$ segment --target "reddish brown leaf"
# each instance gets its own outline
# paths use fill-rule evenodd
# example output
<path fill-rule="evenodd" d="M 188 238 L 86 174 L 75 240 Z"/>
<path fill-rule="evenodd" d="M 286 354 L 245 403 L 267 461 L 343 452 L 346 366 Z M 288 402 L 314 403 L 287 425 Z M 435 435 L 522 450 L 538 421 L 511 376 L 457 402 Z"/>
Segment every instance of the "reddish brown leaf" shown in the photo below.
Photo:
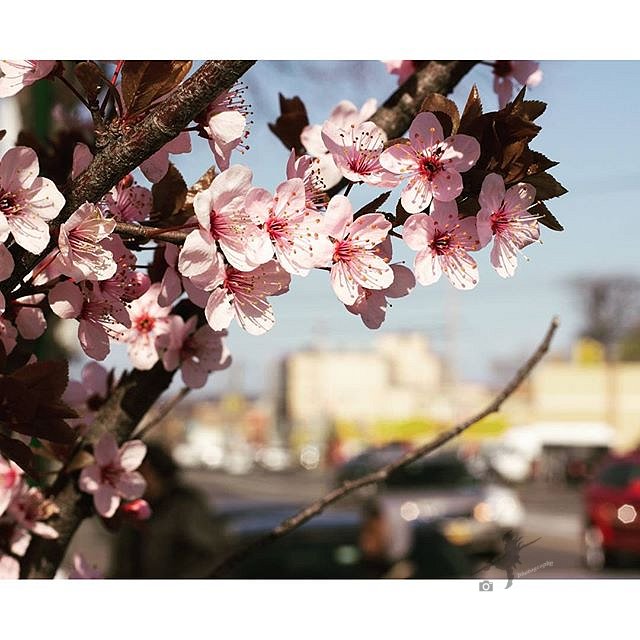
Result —
<path fill-rule="evenodd" d="M 564 187 L 552 176 L 548 173 L 544 172 L 531 176 L 527 176 L 523 181 L 533 185 L 536 189 L 536 200 L 546 200 L 563 195 L 569 191 Z"/>
<path fill-rule="evenodd" d="M 24 383 L 9 376 L 0 376 L 0 419 L 9 425 L 16 421 L 28 421 L 35 415 L 38 404 L 30 393 L 28 387 Z"/>
<path fill-rule="evenodd" d="M 14 461 L 25 473 L 37 480 L 39 476 L 34 467 L 34 462 L 35 458 L 34 454 L 28 446 L 19 440 L 8 437 L 0 433 L 0 453 L 7 458 Z"/>
<path fill-rule="evenodd" d="M 89 102 L 92 103 L 96 102 L 99 92 L 108 84 L 108 82 L 99 66 L 94 61 L 85 61 L 77 64 L 74 69 L 75 75 L 82 86 Z"/>
<path fill-rule="evenodd" d="M 435 93 L 428 95 L 423 102 L 420 111 L 425 112 L 433 112 L 443 128 L 445 138 L 457 131 L 460 124 L 460 115 L 456 104 L 451 100 L 440 94 Z"/>
<path fill-rule="evenodd" d="M 306 108 L 302 100 L 297 96 L 290 98 L 286 98 L 280 93 L 279 98 L 281 115 L 277 119 L 275 123 L 269 123 L 269 128 L 281 141 L 288 150 L 295 149 L 297 154 L 301 154 L 305 151 L 300 142 L 300 135 L 302 131 L 309 123 Z"/>
<path fill-rule="evenodd" d="M 121 72 L 123 101 L 126 108 L 127 115 L 135 114 L 143 111 L 158 99 L 164 96 L 174 89 L 186 76 L 192 65 L 192 61 L 133 61 L 127 60 L 124 64 Z"/>
<path fill-rule="evenodd" d="M 21 434 L 63 444 L 70 444 L 76 440 L 76 432 L 62 419 L 46 415 L 44 416 L 38 416 L 27 422 L 23 422 L 15 423 L 11 425 L 12 430 Z"/>
<path fill-rule="evenodd" d="M 187 188 L 185 180 L 173 164 L 170 163 L 169 168 L 164 178 L 153 185 L 152 190 L 154 213 L 154 219 L 164 219 L 169 218 L 177 213 L 181 210 L 185 203 L 187 195 Z"/>
<path fill-rule="evenodd" d="M 57 402 L 66 389 L 68 382 L 68 362 L 64 361 L 47 361 L 45 362 L 38 362 L 24 366 L 12 374 L 12 378 L 21 382 L 29 389 L 30 394 L 37 397 L 39 402 Z"/>
<path fill-rule="evenodd" d="M 557 231 L 564 231 L 563 227 L 555 217 L 549 210 L 543 202 L 539 202 L 529 209 L 529 213 L 535 216 L 539 216 L 539 222 L 551 229 Z"/>
<path fill-rule="evenodd" d="M 469 94 L 459 125 L 458 132 L 473 135 L 477 128 L 477 122 L 483 114 L 482 104 L 477 86 L 474 84 Z"/>

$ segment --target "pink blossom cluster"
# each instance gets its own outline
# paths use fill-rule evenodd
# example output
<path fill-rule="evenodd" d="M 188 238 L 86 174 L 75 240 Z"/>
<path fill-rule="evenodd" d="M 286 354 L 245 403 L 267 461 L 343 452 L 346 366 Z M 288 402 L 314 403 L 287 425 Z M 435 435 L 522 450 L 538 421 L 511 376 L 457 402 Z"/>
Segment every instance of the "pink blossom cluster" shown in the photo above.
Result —
<path fill-rule="evenodd" d="M 33 535 L 53 540 L 58 537 L 58 532 L 46 521 L 59 511 L 51 501 L 46 499 L 40 490 L 27 484 L 22 471 L 16 464 L 0 456 L 0 579 L 15 579 L 19 577 L 20 566 L 17 558 L 24 555 Z"/>

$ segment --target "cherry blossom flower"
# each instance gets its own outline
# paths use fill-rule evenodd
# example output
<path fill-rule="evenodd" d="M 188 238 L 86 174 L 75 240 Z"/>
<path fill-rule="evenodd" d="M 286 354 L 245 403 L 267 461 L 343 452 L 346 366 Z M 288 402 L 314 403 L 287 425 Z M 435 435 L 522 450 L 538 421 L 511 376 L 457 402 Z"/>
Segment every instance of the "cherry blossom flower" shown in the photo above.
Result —
<path fill-rule="evenodd" d="M 460 173 L 468 170 L 476 163 L 480 155 L 480 145 L 475 138 L 462 134 L 454 135 L 444 139 L 442 127 L 434 114 L 429 112 L 421 112 L 414 119 L 409 130 L 409 140 L 394 145 L 383 152 L 380 158 L 381 165 L 391 172 L 410 179 L 401 194 L 402 207 L 409 213 L 418 213 L 425 209 L 433 199 L 441 201 L 452 201 L 462 192 L 463 185 Z"/>
<path fill-rule="evenodd" d="M 57 538 L 59 534 L 53 527 L 43 522 L 59 511 L 57 507 L 51 500 L 45 499 L 41 491 L 34 487 L 30 488 L 23 481 L 13 496 L 6 513 L 17 525 L 26 531 L 44 538 L 51 539 Z"/>
<path fill-rule="evenodd" d="M 240 271 L 231 266 L 226 266 L 223 277 L 216 288 L 211 293 L 205 308 L 205 314 L 210 327 L 216 331 L 227 329 L 234 317 L 243 329 L 253 335 L 263 335 L 275 325 L 275 317 L 271 304 L 266 300 L 267 296 L 281 295 L 289 290 L 291 276 L 277 262 L 272 260 L 250 272 Z"/>
<path fill-rule="evenodd" d="M 305 205 L 306 209 L 314 212 L 319 211 L 324 211 L 328 202 L 328 198 L 325 190 L 325 186 L 320 176 L 319 163 L 318 159 L 306 154 L 296 158 L 295 150 L 292 149 L 286 168 L 286 179 L 299 178 L 303 180 L 305 192 Z"/>
<path fill-rule="evenodd" d="M 245 197 L 251 187 L 252 173 L 250 169 L 241 165 L 234 165 L 214 178 L 210 186 L 196 195 L 193 204 L 199 227 L 188 235 L 179 256 L 178 269 L 183 276 L 192 277 L 207 273 L 212 282 L 219 277 L 221 264 L 217 251 L 218 245 L 231 265 L 240 271 L 250 271 L 269 260 L 272 254 L 272 248 L 267 233 L 251 222 L 244 210 Z"/>
<path fill-rule="evenodd" d="M 393 283 L 385 289 L 379 290 L 373 290 L 359 287 L 359 294 L 353 305 L 345 305 L 346 309 L 355 315 L 360 315 L 362 321 L 369 329 L 378 329 L 386 318 L 387 298 L 399 298 L 408 295 L 415 286 L 416 280 L 411 270 L 400 264 L 390 264 L 394 277 Z M 373 251 L 387 263 L 391 262 L 392 252 L 391 238 L 387 237 L 384 242 L 377 246 Z"/>
<path fill-rule="evenodd" d="M 534 203 L 536 190 L 532 185 L 524 183 L 516 184 L 505 191 L 505 185 L 503 179 L 499 174 L 491 173 L 484 179 L 479 197 L 481 208 L 476 217 L 478 234 L 480 245 L 484 247 L 493 239 L 494 243 L 490 255 L 491 264 L 499 275 L 504 278 L 513 276 L 517 266 L 517 254 L 525 247 L 539 240 L 539 225 L 536 217 L 528 213 L 528 208 Z"/>
<path fill-rule="evenodd" d="M 32 149 L 25 147 L 14 147 L 6 152 L 0 161 L 0 242 L 6 241 L 10 232 L 18 244 L 31 253 L 40 254 L 47 246 L 50 235 L 47 221 L 56 218 L 66 201 L 51 180 L 38 176 L 39 166 L 37 155 Z"/>
<path fill-rule="evenodd" d="M 248 135 L 247 126 L 247 117 L 250 113 L 250 109 L 244 98 L 244 93 L 247 88 L 243 85 L 239 85 L 222 94 L 213 102 L 206 109 L 196 120 L 200 126 L 200 135 L 207 138 L 219 169 L 223 171 L 229 168 L 231 152 L 241 145 Z"/>
<path fill-rule="evenodd" d="M 204 386 L 210 372 L 226 369 L 231 363 L 231 356 L 222 339 L 227 335 L 227 331 L 214 331 L 207 325 L 203 326 L 196 330 L 197 317 L 193 316 L 186 323 L 179 315 L 170 317 L 171 323 L 170 331 L 158 337 L 156 344 L 158 351 L 162 353 L 162 361 L 166 371 L 173 371 L 180 366 L 182 378 L 186 386 L 190 388 L 200 388 Z"/>
<path fill-rule="evenodd" d="M 57 262 L 61 273 L 77 280 L 105 280 L 111 278 L 115 273 L 117 269 L 112 253 L 103 247 L 101 242 L 112 234 L 116 224 L 115 220 L 105 218 L 99 208 L 92 203 L 86 202 L 80 207 L 61 225 L 58 240 L 59 254 Z"/>
<path fill-rule="evenodd" d="M 449 202 L 435 201 L 431 216 L 423 213 L 409 216 L 404 224 L 403 237 L 409 248 L 419 251 L 415 258 L 414 271 L 418 282 L 423 285 L 429 285 L 438 281 L 443 271 L 455 288 L 462 289 L 470 289 L 475 287 L 478 281 L 478 269 L 475 261 L 467 252 L 477 250 L 481 247 L 477 235 L 475 217 L 460 219 L 455 201 Z"/>
<path fill-rule="evenodd" d="M 0 78 L 0 98 L 10 97 L 16 94 L 22 89 L 45 77 L 51 73 L 56 65 L 57 61 L 35 60 L 0 60 L 0 71 L 4 74 Z"/>
<path fill-rule="evenodd" d="M 307 125 L 303 130 L 300 136 L 300 140 L 309 154 L 319 159 L 319 165 L 320 175 L 326 187 L 330 188 L 338 183 L 342 177 L 342 173 L 336 165 L 322 138 L 322 125 Z M 352 125 L 356 126 L 368 120 L 376 110 L 378 102 L 374 99 L 369 99 L 360 110 L 351 102 L 347 100 L 341 101 L 333 110 L 328 119 L 336 128 L 345 130 L 349 129 Z"/>
<path fill-rule="evenodd" d="M 253 222 L 262 226 L 273 243 L 277 260 L 285 270 L 292 274 L 306 276 L 318 260 L 318 256 L 322 256 L 332 249 L 326 234 L 322 233 L 322 219 L 320 215 L 306 209 L 304 182 L 299 178 L 293 178 L 279 185 L 274 196 L 264 189 L 254 188 L 247 195 L 245 201 L 245 209 Z"/>
<path fill-rule="evenodd" d="M 134 253 L 127 249 L 120 237 L 116 234 L 102 241 L 103 248 L 110 252 L 116 265 L 116 272 L 108 279 L 99 281 L 95 286 L 101 295 L 114 301 L 127 304 L 141 297 L 149 288 L 151 283 L 149 277 L 146 273 L 135 271 L 136 259 Z"/>
<path fill-rule="evenodd" d="M 384 241 L 392 225 L 380 214 L 375 213 L 362 215 L 354 221 L 351 203 L 345 196 L 337 195 L 330 200 L 321 229 L 333 239 L 332 254 L 330 253 L 332 287 L 338 299 L 346 305 L 351 305 L 357 300 L 360 286 L 368 289 L 379 290 L 389 287 L 393 281 L 393 272 L 388 264 L 374 251 L 375 247 Z"/>
<path fill-rule="evenodd" d="M 182 154 L 191 152 L 191 141 L 189 132 L 181 132 L 180 134 L 143 162 L 140 166 L 141 171 L 148 180 L 153 183 L 157 183 L 166 175 L 169 168 L 169 154 Z"/>
<path fill-rule="evenodd" d="M 543 72 L 539 67 L 539 63 L 532 61 L 517 61 L 499 60 L 494 63 L 493 68 L 494 77 L 493 84 L 493 88 L 498 96 L 500 108 L 504 108 L 511 99 L 513 94 L 513 79 L 523 86 L 534 87 L 539 85 L 543 77 Z"/>
<path fill-rule="evenodd" d="M 100 292 L 93 288 L 94 284 L 82 282 L 78 285 L 70 281 L 59 282 L 49 293 L 48 298 L 50 307 L 55 314 L 64 319 L 75 319 L 79 320 L 78 333 L 78 338 L 83 351 L 90 357 L 96 360 L 104 360 L 110 351 L 109 338 L 121 339 L 124 331 L 131 326 L 131 320 L 125 306 L 122 302 L 103 296 Z"/>
<path fill-rule="evenodd" d="M 169 331 L 171 326 L 169 318 L 170 308 L 159 306 L 158 297 L 160 290 L 160 283 L 153 283 L 146 293 L 131 303 L 129 314 L 131 322 L 131 326 L 122 336 L 121 340 L 128 344 L 128 354 L 134 366 L 139 369 L 144 370 L 151 369 L 160 358 L 156 346 L 156 340 L 158 336 Z"/>
<path fill-rule="evenodd" d="M 394 187 L 399 183 L 401 178 L 383 168 L 380 163 L 380 156 L 383 151 L 386 140 L 386 134 L 372 122 L 367 121 L 357 126 L 352 125 L 347 129 L 339 129 L 330 121 L 326 121 L 322 129 L 322 139 L 326 147 L 332 155 L 334 162 L 344 177 L 353 182 L 361 182 L 380 187 Z"/>
<path fill-rule="evenodd" d="M 82 425 L 90 425 L 93 420 L 94 414 L 104 403 L 108 396 L 110 389 L 111 374 L 103 367 L 95 361 L 90 361 L 82 369 L 80 381 L 70 380 L 62 397 L 63 401 L 73 407 L 81 417 L 68 420 L 69 424 L 77 426 Z"/>
<path fill-rule="evenodd" d="M 76 552 L 73 556 L 73 567 L 68 576 L 69 579 L 103 579 L 104 577 L 102 573 L 94 566 L 89 563 L 82 554 Z"/>
<path fill-rule="evenodd" d="M 114 436 L 110 433 L 104 433 L 94 446 L 94 452 L 95 462 L 83 468 L 78 483 L 81 490 L 92 495 L 95 509 L 103 518 L 109 518 L 113 516 L 120 505 L 121 500 L 134 500 L 142 496 L 146 488 L 146 483 L 142 475 L 136 470 L 142 462 L 146 453 L 146 445 L 140 440 L 126 441 L 119 449 Z"/>
<path fill-rule="evenodd" d="M 415 63 L 411 60 L 387 60 L 383 61 L 386 67 L 388 73 L 398 75 L 398 85 L 403 84 L 415 71 Z"/>
<path fill-rule="evenodd" d="M 150 190 L 134 183 L 133 177 L 129 174 L 120 180 L 116 186 L 105 196 L 104 202 L 114 220 L 120 222 L 140 222 L 147 219 L 150 215 L 153 209 L 152 195 Z"/>
<path fill-rule="evenodd" d="M 13 497 L 20 485 L 23 473 L 21 469 L 13 461 L 9 461 L 0 456 L 0 517 L 5 512 Z"/>

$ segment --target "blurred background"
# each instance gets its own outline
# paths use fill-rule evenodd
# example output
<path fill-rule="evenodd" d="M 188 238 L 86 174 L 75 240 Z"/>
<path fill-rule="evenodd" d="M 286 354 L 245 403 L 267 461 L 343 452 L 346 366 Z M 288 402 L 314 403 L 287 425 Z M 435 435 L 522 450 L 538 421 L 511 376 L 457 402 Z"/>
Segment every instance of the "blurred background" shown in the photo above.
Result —
<path fill-rule="evenodd" d="M 169 526 L 154 531 L 153 518 L 128 536 L 107 531 L 96 521 L 84 523 L 65 564 L 67 571 L 76 550 L 108 575 L 168 577 L 178 568 L 140 560 L 150 539 L 158 543 L 156 556 L 193 553 L 193 560 L 180 562 L 186 577 L 200 577 L 228 551 L 264 532 L 338 483 L 374 469 L 486 405 L 534 347 L 554 314 L 562 320 L 553 350 L 498 414 L 476 425 L 446 451 L 335 508 L 236 569 L 235 577 L 505 577 L 505 548 L 521 535 L 514 577 L 533 578 L 638 577 L 640 545 L 640 403 L 640 265 L 636 242 L 640 132 L 630 108 L 638 99 L 639 62 L 543 61 L 544 81 L 527 95 L 550 104 L 540 120 L 543 130 L 531 146 L 561 164 L 551 172 L 570 192 L 549 205 L 566 232 L 542 231 L 543 244 L 529 247 L 514 278 L 504 281 L 491 270 L 486 251 L 479 256 L 480 283 L 473 291 L 455 292 L 445 279 L 394 302 L 381 329 L 371 332 L 336 300 L 323 271 L 293 281 L 290 294 L 272 300 L 278 323 L 266 336 L 255 338 L 232 326 L 228 342 L 235 361 L 228 371 L 213 375 L 203 390 L 189 395 L 154 428 L 150 437 L 160 448 L 146 471 L 156 492 L 150 501 L 170 522 L 193 520 L 195 531 Z M 276 61 L 259 63 L 244 77 L 253 111 L 249 150 L 235 160 L 253 168 L 255 184 L 271 190 L 284 179 L 288 153 L 266 126 L 278 116 L 278 93 L 304 99 L 311 123 L 322 123 L 339 100 L 349 99 L 359 107 L 372 96 L 382 102 L 397 87 L 379 61 Z M 476 67 L 452 94 L 461 108 L 472 85 L 477 83 L 486 111 L 497 108 L 490 67 Z M 194 153 L 172 159 L 190 184 L 212 164 L 207 142 L 194 138 Z M 3 128 L 19 130 L 25 111 L 15 100 L 0 101 Z M 105 364 L 119 371 L 127 367 L 126 353 L 116 347 Z M 356 207 L 371 199 L 373 191 L 359 187 L 351 195 Z M 393 259 L 412 263 L 412 252 L 396 243 Z M 71 366 L 77 378 L 85 361 L 78 349 Z M 202 500 L 206 522 L 190 516 Z M 57 124 L 34 119 L 45 131 Z M 13 144 L 10 134 L 0 144 Z"/>

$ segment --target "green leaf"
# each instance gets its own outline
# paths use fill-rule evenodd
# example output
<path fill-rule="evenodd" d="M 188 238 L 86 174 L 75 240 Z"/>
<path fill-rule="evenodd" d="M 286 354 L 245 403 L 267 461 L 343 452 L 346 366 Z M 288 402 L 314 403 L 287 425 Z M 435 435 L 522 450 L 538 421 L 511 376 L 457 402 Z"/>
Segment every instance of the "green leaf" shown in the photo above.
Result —
<path fill-rule="evenodd" d="M 423 102 L 420 111 L 423 112 L 432 112 L 436 117 L 440 123 L 443 129 L 444 137 L 447 137 L 456 132 L 460 124 L 460 115 L 456 104 L 448 98 L 440 94 L 434 93 L 426 97 Z"/>
<path fill-rule="evenodd" d="M 142 112 L 154 102 L 174 89 L 186 76 L 192 65 L 191 61 L 170 60 L 164 61 L 135 61 L 127 60 L 124 64 L 121 72 L 122 82 L 121 86 L 123 101 L 127 111 L 127 116 Z"/>
<path fill-rule="evenodd" d="M 528 210 L 531 215 L 539 216 L 538 221 L 549 228 L 556 231 L 564 231 L 563 227 L 555 217 L 549 210 L 543 202 L 538 202 Z"/>

